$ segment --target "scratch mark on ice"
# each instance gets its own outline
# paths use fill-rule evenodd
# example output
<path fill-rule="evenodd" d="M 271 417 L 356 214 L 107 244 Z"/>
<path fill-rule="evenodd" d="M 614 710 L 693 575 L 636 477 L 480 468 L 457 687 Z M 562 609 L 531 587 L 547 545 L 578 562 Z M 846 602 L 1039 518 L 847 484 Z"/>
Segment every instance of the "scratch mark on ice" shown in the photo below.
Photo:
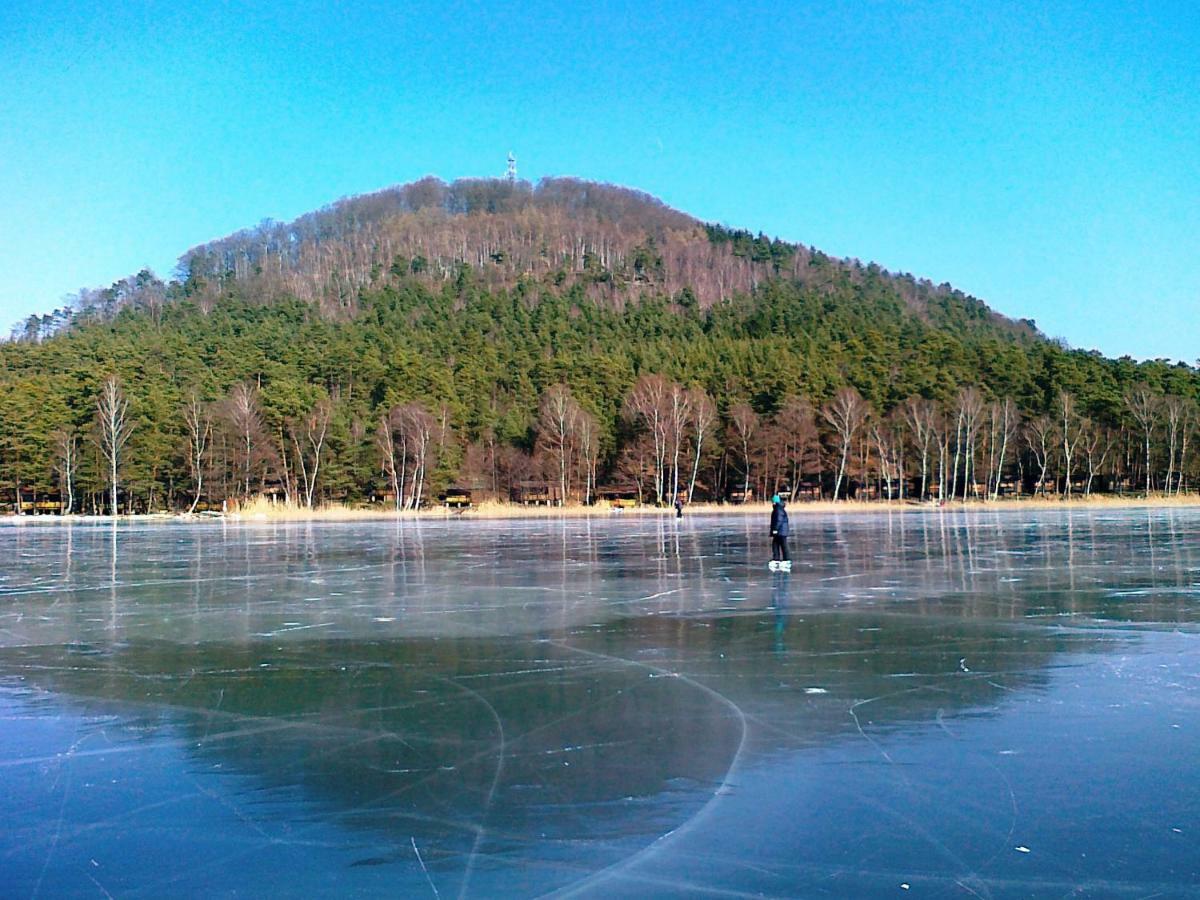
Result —
<path fill-rule="evenodd" d="M 423 872 L 432 890 L 435 897 L 440 899 L 440 895 L 435 885 L 432 880 L 429 872 L 425 864 L 415 841 L 415 836 L 411 836 L 410 839 L 416 856 Z"/>

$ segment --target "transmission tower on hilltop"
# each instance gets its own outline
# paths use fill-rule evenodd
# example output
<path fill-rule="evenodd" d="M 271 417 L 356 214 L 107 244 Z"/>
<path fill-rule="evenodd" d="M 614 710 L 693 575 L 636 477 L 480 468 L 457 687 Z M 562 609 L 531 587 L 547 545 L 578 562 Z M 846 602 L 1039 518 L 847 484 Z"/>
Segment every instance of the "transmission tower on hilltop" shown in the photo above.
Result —
<path fill-rule="evenodd" d="M 509 182 L 514 182 L 517 178 L 517 163 L 515 155 L 510 151 L 507 157 L 507 164 L 506 177 Z"/>

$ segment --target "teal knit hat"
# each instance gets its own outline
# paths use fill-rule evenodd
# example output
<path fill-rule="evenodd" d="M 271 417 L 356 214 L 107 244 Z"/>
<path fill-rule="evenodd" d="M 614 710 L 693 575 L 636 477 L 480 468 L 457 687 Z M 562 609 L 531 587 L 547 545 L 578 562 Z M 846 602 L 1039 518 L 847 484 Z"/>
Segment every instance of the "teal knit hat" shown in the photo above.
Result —
<path fill-rule="evenodd" d="M 772 503 L 777 504 L 781 503 L 781 499 L 779 495 L 775 494 L 772 498 Z"/>

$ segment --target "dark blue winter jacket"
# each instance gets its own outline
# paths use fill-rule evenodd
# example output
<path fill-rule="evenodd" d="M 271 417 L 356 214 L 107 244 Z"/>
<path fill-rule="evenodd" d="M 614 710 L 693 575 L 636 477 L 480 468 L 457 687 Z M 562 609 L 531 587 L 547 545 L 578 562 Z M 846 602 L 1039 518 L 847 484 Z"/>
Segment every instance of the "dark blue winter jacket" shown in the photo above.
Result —
<path fill-rule="evenodd" d="M 777 504 L 773 506 L 770 528 L 772 535 L 777 535 L 783 537 L 789 536 L 789 524 L 788 515 L 783 504 Z"/>

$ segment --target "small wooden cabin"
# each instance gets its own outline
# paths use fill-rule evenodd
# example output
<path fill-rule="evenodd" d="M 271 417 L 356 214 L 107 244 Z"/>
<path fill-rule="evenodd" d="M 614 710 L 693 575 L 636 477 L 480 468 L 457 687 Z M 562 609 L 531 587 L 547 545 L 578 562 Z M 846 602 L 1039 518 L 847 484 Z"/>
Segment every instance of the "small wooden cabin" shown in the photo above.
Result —
<path fill-rule="evenodd" d="M 605 502 L 613 509 L 635 508 L 639 503 L 639 493 L 636 487 L 626 485 L 602 487 L 598 489 L 597 494 L 598 500 Z"/>
<path fill-rule="evenodd" d="M 471 508 L 473 504 L 473 497 L 471 488 L 461 486 L 450 486 L 438 498 L 446 508 L 459 510 Z"/>
<path fill-rule="evenodd" d="M 816 501 L 821 499 L 822 491 L 821 483 L 819 479 L 802 479 L 792 492 L 793 499 Z"/>
<path fill-rule="evenodd" d="M 46 495 L 35 499 L 35 495 L 22 491 L 19 496 L 19 503 L 17 491 L 12 488 L 0 489 L 0 511 L 14 514 L 37 515 L 54 515 L 61 514 L 63 510 L 63 504 L 56 494 Z"/>
<path fill-rule="evenodd" d="M 558 486 L 544 481 L 522 481 L 513 486 L 510 493 L 512 502 L 524 505 L 543 505 L 548 506 L 561 505 L 562 501 Z"/>

